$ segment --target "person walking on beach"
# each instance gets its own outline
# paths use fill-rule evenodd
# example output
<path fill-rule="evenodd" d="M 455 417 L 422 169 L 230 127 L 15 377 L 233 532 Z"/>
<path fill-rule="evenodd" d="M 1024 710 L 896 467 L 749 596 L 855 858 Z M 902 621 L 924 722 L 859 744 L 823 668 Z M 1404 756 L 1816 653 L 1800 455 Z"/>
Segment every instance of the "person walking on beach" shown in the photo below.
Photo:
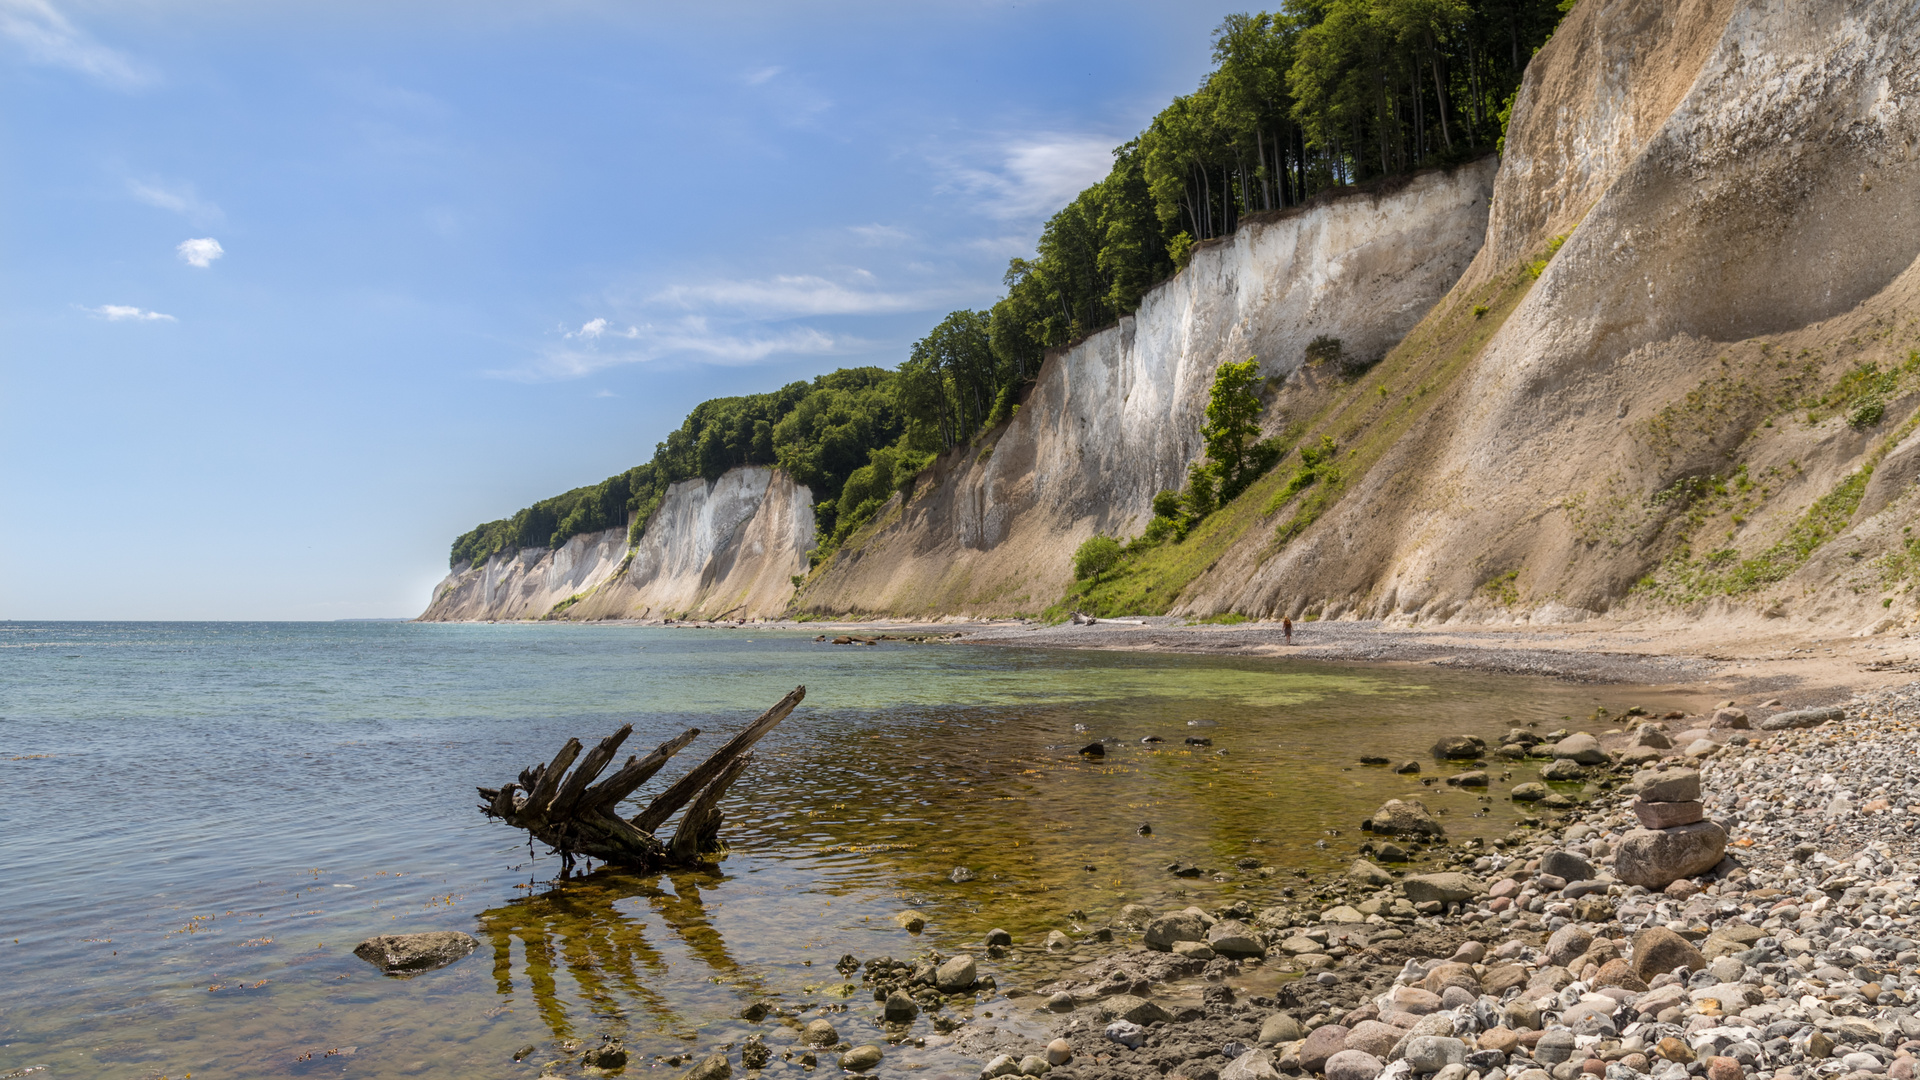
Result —
<path fill-rule="evenodd" d="M 1293 624 L 1290 617 L 1283 617 L 1283 627 L 1284 643 L 1291 646 L 1291 637 Z"/>

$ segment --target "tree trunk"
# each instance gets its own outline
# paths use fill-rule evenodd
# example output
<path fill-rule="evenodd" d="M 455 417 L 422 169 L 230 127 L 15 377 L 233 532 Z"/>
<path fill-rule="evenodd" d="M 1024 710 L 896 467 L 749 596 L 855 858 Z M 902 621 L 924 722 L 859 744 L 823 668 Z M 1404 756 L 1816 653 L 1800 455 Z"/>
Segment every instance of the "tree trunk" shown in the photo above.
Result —
<path fill-rule="evenodd" d="M 714 848 L 721 817 L 716 805 L 751 761 L 750 748 L 787 717 L 804 697 L 804 687 L 798 687 L 704 761 L 664 791 L 631 819 L 620 818 L 613 810 L 701 733 L 696 727 L 669 740 L 644 757 L 631 757 L 618 771 L 595 783 L 633 729 L 626 724 L 581 758 L 582 743 L 570 738 L 550 762 L 523 770 L 518 780 L 498 789 L 479 788 L 482 812 L 526 831 L 558 852 L 569 870 L 576 855 L 645 870 L 698 863 L 701 854 Z M 671 841 L 663 844 L 654 834 L 682 806 L 689 807 Z"/>
<path fill-rule="evenodd" d="M 1443 134 L 1443 141 L 1449 153 L 1453 149 L 1448 118 L 1448 99 L 1445 88 L 1440 65 L 1440 56 L 1437 44 L 1429 33 L 1429 43 L 1434 53 L 1434 62 L 1430 65 L 1436 90 L 1437 106 Z"/>

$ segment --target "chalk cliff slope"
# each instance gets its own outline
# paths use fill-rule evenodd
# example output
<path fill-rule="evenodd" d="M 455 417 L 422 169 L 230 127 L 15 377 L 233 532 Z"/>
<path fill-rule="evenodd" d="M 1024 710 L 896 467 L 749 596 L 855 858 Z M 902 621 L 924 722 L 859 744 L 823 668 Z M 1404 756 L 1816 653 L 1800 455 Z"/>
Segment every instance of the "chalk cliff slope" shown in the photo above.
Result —
<path fill-rule="evenodd" d="M 1214 371 L 1221 362 L 1259 356 L 1265 375 L 1285 375 L 1301 365 L 1306 344 L 1321 334 L 1341 338 L 1348 355 L 1376 359 L 1402 337 L 1467 269 L 1484 236 L 1495 163 L 1490 158 L 1449 172 L 1428 172 L 1375 192 L 1359 193 L 1244 224 L 1233 236 L 1198 248 L 1186 270 L 1149 292 L 1134 315 L 1047 359 L 1023 408 L 985 447 L 966 447 L 939 460 L 904 508 L 897 499 L 803 588 L 795 606 L 824 613 L 1001 614 L 1039 611 L 1055 601 L 1069 580 L 1072 550 L 1094 532 L 1129 535 L 1146 526 L 1155 492 L 1182 486 L 1188 466 L 1203 452 L 1199 432 Z"/>
<path fill-rule="evenodd" d="M 793 594 L 792 577 L 805 572 L 814 537 L 811 492 L 779 470 L 755 466 L 733 469 L 712 483 L 697 478 L 671 487 L 629 555 L 626 528 L 574 537 L 558 549 L 525 549 L 513 555 L 496 555 L 480 567 L 460 565 L 437 587 L 424 621 L 561 618 L 578 620 L 669 617 L 752 618 L 780 614 Z"/>
<path fill-rule="evenodd" d="M 1609 611 L 1642 617 L 1787 617 L 1866 632 L 1913 617 L 1915 470 L 1914 409 L 1920 402 L 1920 160 L 1920 7 L 1888 0 L 1783 4 L 1768 0 L 1582 0 L 1531 66 L 1516 102 L 1484 250 L 1454 291 L 1385 362 L 1316 421 L 1344 447 L 1338 497 L 1298 530 L 1281 528 L 1307 506 L 1302 496 L 1278 508 L 1185 590 L 1177 610 L 1553 622 Z"/>

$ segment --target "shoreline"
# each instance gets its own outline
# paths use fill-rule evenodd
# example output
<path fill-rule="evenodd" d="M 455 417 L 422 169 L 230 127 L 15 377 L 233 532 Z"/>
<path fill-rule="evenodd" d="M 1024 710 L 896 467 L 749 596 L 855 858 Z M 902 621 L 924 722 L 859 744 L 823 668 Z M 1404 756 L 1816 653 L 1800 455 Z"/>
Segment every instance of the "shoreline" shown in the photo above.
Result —
<path fill-rule="evenodd" d="M 612 620 L 564 625 L 603 625 L 679 629 L 775 630 L 873 638 L 891 635 L 941 636 L 950 644 L 1314 660 L 1340 663 L 1421 664 L 1501 675 L 1533 676 L 1600 685 L 1638 686 L 1654 691 L 1736 700 L 1744 705 L 1778 700 L 1786 708 L 1831 704 L 1838 699 L 1907 683 L 1920 673 L 1920 645 L 1910 645 L 1910 635 L 1819 636 L 1807 628 L 1760 629 L 1729 623 L 1664 625 L 1603 619 L 1551 626 L 1485 624 L 1426 628 L 1359 620 L 1296 622 L 1290 647 L 1279 623 L 1192 624 L 1179 617 L 1145 616 L 1048 625 L 1033 619 L 941 618 L 866 618 L 669 623 L 656 620 Z"/>

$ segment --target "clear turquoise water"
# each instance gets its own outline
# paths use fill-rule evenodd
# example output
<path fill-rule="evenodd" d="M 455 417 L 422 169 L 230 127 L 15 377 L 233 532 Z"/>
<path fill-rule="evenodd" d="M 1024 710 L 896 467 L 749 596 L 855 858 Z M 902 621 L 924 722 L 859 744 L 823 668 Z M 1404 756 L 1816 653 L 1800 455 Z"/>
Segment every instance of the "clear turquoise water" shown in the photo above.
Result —
<path fill-rule="evenodd" d="M 1050 929 L 1097 924 L 1121 904 L 1264 899 L 1297 877 L 1260 878 L 1232 868 L 1249 853 L 1274 866 L 1317 873 L 1346 865 L 1363 816 L 1386 797 L 1417 792 L 1463 837 L 1507 832 L 1511 805 L 1353 765 L 1362 751 L 1414 758 L 1443 730 L 1495 734 L 1514 724 L 1629 705 L 1618 691 L 1438 670 L 911 644 L 837 648 L 800 633 L 600 627 L 385 624 L 0 624 L 0 838 L 0 1072 L 47 1065 L 46 1077 L 533 1077 L 566 1040 L 622 1034 L 640 1073 L 666 1055 L 711 1049 L 766 1028 L 731 1019 L 745 1002 L 765 995 L 797 1011 L 844 1003 L 835 1023 L 854 1043 L 878 1039 L 871 1000 L 846 993 L 835 959 L 962 948 L 996 925 L 1031 943 Z M 730 852 L 709 869 L 646 877 L 603 871 L 556 887 L 557 861 L 474 810 L 476 784 L 498 785 L 572 736 L 593 739 L 631 721 L 640 747 L 696 725 L 708 732 L 684 754 L 691 763 L 798 683 L 809 687 L 804 706 L 768 739 L 728 803 Z M 482 950 L 459 965 L 410 980 L 385 979 L 349 953 L 371 934 L 446 928 L 475 933 Z M 1023 949 L 993 967 L 1002 986 L 1038 981 L 1069 961 Z M 889 1051 L 895 1065 L 958 1069 L 937 1047 Z M 1191 858 L 1226 879 L 1174 880 L 1164 866 Z M 1098 735 L 1121 739 L 1102 764 L 1073 751 Z M 907 936 L 890 917 L 912 907 L 929 919 L 926 934 Z M 981 875 L 963 886 L 946 879 L 961 864 Z"/>

